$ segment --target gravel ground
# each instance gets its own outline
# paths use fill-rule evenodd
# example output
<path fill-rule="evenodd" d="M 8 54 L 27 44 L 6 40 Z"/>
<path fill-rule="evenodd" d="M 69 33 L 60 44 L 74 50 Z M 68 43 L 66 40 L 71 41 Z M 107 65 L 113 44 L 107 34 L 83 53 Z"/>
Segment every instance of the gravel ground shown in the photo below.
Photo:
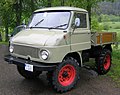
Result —
<path fill-rule="evenodd" d="M 7 64 L 8 63 L 4 61 L 4 55 L 8 53 L 7 50 L 8 50 L 6 45 L 2 45 L 1 47 L 0 45 L 0 95 L 61 95 L 61 94 L 57 93 L 48 85 L 48 81 L 46 80 L 45 71 L 39 78 L 39 79 L 29 81 L 25 79 L 21 76 L 20 77 L 19 73 L 18 73 L 15 65 L 11 65 Z M 120 88 L 118 88 L 116 83 L 112 81 L 112 79 L 107 76 L 97 76 L 96 73 L 90 73 L 90 71 L 83 69 L 81 69 L 80 72 L 80 79 L 76 87 L 70 91 L 62 94 L 62 95 L 120 95 Z"/>

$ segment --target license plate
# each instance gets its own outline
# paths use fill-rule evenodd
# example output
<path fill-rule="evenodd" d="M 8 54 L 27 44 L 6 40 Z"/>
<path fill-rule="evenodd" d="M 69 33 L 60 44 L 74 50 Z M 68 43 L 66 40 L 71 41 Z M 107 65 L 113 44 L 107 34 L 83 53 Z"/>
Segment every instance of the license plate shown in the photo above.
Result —
<path fill-rule="evenodd" d="M 25 64 L 25 70 L 32 72 L 33 72 L 33 65 L 29 64 Z"/>

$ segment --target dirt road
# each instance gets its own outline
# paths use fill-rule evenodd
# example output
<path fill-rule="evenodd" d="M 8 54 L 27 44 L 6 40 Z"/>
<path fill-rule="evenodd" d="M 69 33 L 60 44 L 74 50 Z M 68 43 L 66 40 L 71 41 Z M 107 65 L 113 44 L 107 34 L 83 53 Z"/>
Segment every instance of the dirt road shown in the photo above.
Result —
<path fill-rule="evenodd" d="M 21 76 L 20 77 L 19 73 L 18 73 L 15 65 L 10 65 L 5 62 L 3 58 L 4 58 L 4 54 L 7 54 L 7 47 L 5 45 L 1 45 L 3 46 L 0 46 L 0 95 L 62 95 L 58 93 L 57 93 L 48 85 L 48 81 L 46 80 L 45 71 L 39 78 L 39 79 L 29 81 L 25 79 Z M 99 76 L 93 75 L 88 71 L 84 69 L 81 69 L 80 72 L 80 79 L 76 87 L 70 91 L 66 93 L 61 94 L 64 95 L 120 95 L 120 88 L 117 88 L 116 83 L 112 81 L 112 79 L 107 76 Z"/>

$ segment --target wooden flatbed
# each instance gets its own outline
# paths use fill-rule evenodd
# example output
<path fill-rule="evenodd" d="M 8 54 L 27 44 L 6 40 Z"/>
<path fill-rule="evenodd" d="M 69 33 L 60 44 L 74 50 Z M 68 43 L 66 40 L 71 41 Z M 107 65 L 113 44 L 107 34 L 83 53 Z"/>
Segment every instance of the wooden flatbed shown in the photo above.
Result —
<path fill-rule="evenodd" d="M 116 32 L 92 32 L 91 35 L 91 42 L 93 46 L 95 46 L 107 44 L 115 44 L 116 40 Z"/>

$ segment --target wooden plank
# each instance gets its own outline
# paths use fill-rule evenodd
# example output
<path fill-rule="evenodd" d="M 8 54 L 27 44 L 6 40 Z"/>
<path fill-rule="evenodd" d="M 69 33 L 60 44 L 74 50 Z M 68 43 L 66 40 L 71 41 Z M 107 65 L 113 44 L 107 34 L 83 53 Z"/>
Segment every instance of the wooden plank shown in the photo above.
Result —
<path fill-rule="evenodd" d="M 100 35 L 96 36 L 97 38 L 97 44 L 100 44 Z"/>
<path fill-rule="evenodd" d="M 110 33 L 104 32 L 100 33 L 102 32 L 98 33 L 97 37 L 96 35 L 97 44 L 102 44 L 107 43 L 115 41 L 114 40 L 113 35 L 114 37 L 114 33 L 110 32 L 112 33 L 108 32 Z"/>
<path fill-rule="evenodd" d="M 114 42 L 113 41 L 113 33 L 102 33 L 102 43 Z"/>
<path fill-rule="evenodd" d="M 116 42 L 116 32 L 92 32 L 91 35 L 92 33 L 91 39 L 92 39 L 91 43 L 92 41 L 92 45 L 96 46 L 97 45 L 110 44 L 111 42 L 111 44 Z"/>

